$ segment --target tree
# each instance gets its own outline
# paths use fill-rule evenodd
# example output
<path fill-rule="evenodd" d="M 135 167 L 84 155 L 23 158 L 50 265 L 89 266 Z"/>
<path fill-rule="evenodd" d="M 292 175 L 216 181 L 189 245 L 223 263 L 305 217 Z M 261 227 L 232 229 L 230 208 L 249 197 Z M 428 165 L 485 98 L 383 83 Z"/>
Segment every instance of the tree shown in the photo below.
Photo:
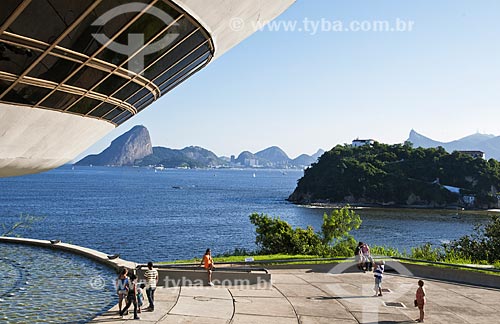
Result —
<path fill-rule="evenodd" d="M 453 253 L 454 254 L 458 254 L 475 262 L 486 261 L 493 263 L 500 261 L 500 217 L 497 215 L 493 215 L 489 223 L 482 225 L 476 225 L 475 232 L 471 235 L 467 235 L 462 237 L 457 240 L 453 241 L 449 244 L 445 244 L 444 247 L 447 254 Z"/>
<path fill-rule="evenodd" d="M 348 206 L 341 209 L 332 211 L 330 217 L 325 213 L 321 232 L 316 233 L 310 225 L 306 229 L 298 228 L 294 229 L 285 221 L 262 214 L 253 213 L 250 217 L 250 222 L 256 226 L 256 243 L 259 248 L 259 253 L 266 254 L 277 254 L 281 253 L 290 254 L 320 255 L 324 256 L 333 254 L 345 256 L 351 255 L 355 244 L 354 238 L 349 233 L 351 230 L 359 228 L 362 220 Z"/>
<path fill-rule="evenodd" d="M 328 245 L 334 242 L 334 245 L 342 240 L 345 240 L 351 237 L 350 232 L 359 228 L 362 222 L 360 218 L 348 205 L 340 209 L 332 210 L 332 211 L 329 217 L 325 212 L 323 218 L 323 223 L 321 228 L 322 240 L 323 244 Z"/>
<path fill-rule="evenodd" d="M 13 224 L 9 226 L 9 225 L 2 224 L 3 233 L 0 236 L 9 236 L 13 234 L 18 230 L 23 229 L 29 229 L 33 226 L 32 225 L 43 220 L 45 218 L 43 217 L 35 216 L 27 214 L 21 214 L 19 217 L 19 221 L 18 221 Z M 19 236 L 17 233 L 15 236 Z"/>

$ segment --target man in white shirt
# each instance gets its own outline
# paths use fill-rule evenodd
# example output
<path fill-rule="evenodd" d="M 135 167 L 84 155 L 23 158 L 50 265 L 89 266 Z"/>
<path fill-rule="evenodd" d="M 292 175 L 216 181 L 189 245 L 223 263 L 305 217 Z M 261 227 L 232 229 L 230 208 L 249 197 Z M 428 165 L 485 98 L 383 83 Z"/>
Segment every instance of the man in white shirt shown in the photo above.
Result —
<path fill-rule="evenodd" d="M 147 267 L 148 265 L 148 268 L 145 272 L 144 277 L 146 281 L 146 292 L 149 304 L 148 309 L 148 310 L 153 311 L 154 311 L 154 292 L 155 292 L 158 281 L 158 272 L 157 270 L 153 268 L 153 264 L 152 262 L 148 262 Z"/>

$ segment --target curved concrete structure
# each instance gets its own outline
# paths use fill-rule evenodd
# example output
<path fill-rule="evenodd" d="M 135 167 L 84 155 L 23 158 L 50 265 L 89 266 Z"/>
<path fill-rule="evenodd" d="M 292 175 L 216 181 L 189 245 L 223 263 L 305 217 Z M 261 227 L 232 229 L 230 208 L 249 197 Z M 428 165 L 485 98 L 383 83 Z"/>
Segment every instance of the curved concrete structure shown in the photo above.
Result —
<path fill-rule="evenodd" d="M 136 263 L 124 260 L 118 258 L 110 260 L 106 254 L 92 249 L 79 246 L 62 242 L 54 244 L 47 240 L 42 240 L 21 238 L 7 237 L 0 237 L 0 243 L 23 244 L 25 245 L 38 246 L 58 250 L 68 251 L 69 252 L 80 255 L 95 261 L 106 265 L 117 270 L 123 267 L 130 269 L 135 269 L 137 265 Z"/>
<path fill-rule="evenodd" d="M 236 1 L 218 0 L 87 0 L 60 2 L 49 0 L 11 0 L 2 5 L 0 16 L 0 177 L 12 176 L 47 171 L 70 161 L 109 132 L 131 118 L 211 62 L 255 32 L 257 27 L 261 27 L 287 9 L 296 0 L 240 0 Z"/>

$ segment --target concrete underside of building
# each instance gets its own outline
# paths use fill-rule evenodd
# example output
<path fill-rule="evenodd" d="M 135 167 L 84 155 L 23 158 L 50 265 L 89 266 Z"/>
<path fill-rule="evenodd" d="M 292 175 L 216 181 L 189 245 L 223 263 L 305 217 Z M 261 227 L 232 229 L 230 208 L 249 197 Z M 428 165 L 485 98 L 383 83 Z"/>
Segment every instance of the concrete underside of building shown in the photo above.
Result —
<path fill-rule="evenodd" d="M 123 120 L 114 123 L 104 119 L 90 116 L 74 114 L 55 109 L 45 109 L 37 106 L 40 102 L 34 105 L 20 105 L 10 102 L 6 102 L 0 98 L 0 177 L 15 176 L 40 172 L 52 169 L 69 162 L 119 125 Z M 171 1 L 180 8 L 192 19 L 205 30 L 213 47 L 208 62 L 219 57 L 255 32 L 255 26 L 264 24 L 274 19 L 289 7 L 296 0 L 240 0 L 236 1 L 218 0 L 176 0 Z M 14 74 L 4 73 L 3 77 L 7 85 L 12 85 L 6 92 L 15 86 L 15 82 L 24 83 L 30 82 L 38 86 L 33 80 L 29 80 L 21 74 Z M 230 28 L 231 20 L 238 18 L 243 24 L 241 29 L 235 30 Z M 0 25 L 0 36 L 4 37 L 5 28 Z M 20 6 L 24 4 L 29 8 L 30 1 L 23 1 Z M 136 114 L 133 106 L 130 111 Z M 160 93 L 153 101 L 164 93 Z M 15 80 L 16 77 L 24 81 Z"/>

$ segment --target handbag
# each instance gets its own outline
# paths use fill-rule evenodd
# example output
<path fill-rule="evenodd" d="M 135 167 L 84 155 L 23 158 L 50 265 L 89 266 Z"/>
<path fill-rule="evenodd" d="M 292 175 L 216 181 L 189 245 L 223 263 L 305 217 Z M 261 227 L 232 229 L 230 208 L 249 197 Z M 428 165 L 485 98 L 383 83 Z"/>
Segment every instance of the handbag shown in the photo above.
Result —
<path fill-rule="evenodd" d="M 414 307 L 417 307 L 418 305 L 417 299 L 415 299 L 414 302 Z"/>

